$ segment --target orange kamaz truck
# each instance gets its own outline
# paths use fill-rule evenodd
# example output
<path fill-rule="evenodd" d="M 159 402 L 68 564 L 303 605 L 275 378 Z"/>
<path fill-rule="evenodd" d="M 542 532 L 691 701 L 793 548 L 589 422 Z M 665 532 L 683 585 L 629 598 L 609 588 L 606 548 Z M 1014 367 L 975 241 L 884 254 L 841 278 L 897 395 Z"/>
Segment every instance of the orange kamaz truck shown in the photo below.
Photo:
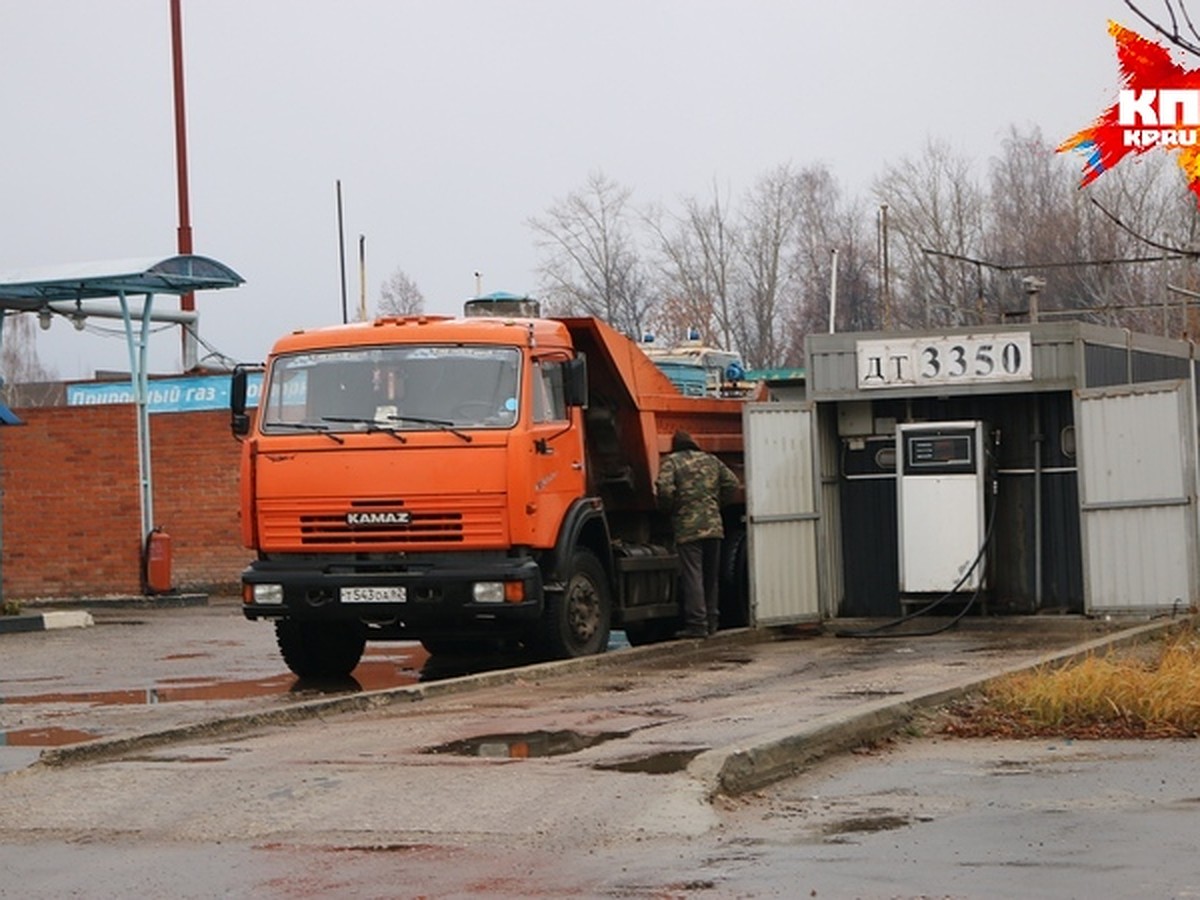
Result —
<path fill-rule="evenodd" d="M 241 442 L 241 524 L 245 545 L 258 554 L 242 575 L 245 617 L 273 620 L 280 652 L 291 670 L 301 676 L 341 676 L 356 668 L 368 640 L 419 640 L 433 654 L 458 653 L 507 644 L 552 659 L 603 652 L 612 629 L 623 629 L 633 645 L 669 638 L 678 626 L 677 568 L 668 517 L 656 507 L 653 485 L 660 461 L 679 427 L 742 473 L 742 399 L 683 396 L 632 340 L 595 318 L 540 318 L 532 301 L 505 295 L 474 299 L 462 318 L 423 315 L 294 332 L 276 342 L 266 363 L 257 411 L 247 407 L 247 371 L 234 372 L 231 427 Z M 744 503 L 727 507 L 722 580 L 722 626 L 743 625 L 748 617 Z"/>

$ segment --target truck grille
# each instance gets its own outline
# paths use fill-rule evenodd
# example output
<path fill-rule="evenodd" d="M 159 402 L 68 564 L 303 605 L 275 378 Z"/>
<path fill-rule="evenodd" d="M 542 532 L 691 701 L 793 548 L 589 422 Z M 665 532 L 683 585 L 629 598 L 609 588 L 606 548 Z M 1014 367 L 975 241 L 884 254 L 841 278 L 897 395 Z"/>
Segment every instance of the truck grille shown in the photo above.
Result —
<path fill-rule="evenodd" d="M 278 504 L 262 503 L 262 538 L 265 546 L 281 549 L 292 547 L 308 550 L 346 550 L 358 547 L 376 550 L 389 548 L 417 549 L 464 545 L 473 548 L 504 546 L 507 526 L 503 496 L 472 495 L 468 497 L 441 496 L 434 498 L 401 501 L 385 499 L 359 500 L 355 502 L 315 500 L 303 504 L 302 510 L 294 499 Z M 402 511 L 408 513 L 408 522 L 403 524 L 350 525 L 347 520 L 347 513 Z"/>

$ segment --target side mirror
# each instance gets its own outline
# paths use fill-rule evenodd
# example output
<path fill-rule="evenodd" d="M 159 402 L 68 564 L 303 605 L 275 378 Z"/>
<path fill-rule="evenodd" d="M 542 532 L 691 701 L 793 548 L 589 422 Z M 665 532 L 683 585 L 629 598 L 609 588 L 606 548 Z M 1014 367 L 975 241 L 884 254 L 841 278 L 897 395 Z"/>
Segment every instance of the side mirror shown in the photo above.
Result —
<path fill-rule="evenodd" d="M 233 436 L 239 439 L 244 438 L 250 431 L 250 416 L 247 411 L 248 375 L 250 371 L 261 371 L 261 366 L 239 364 L 235 367 L 231 377 L 230 400 L 230 410 L 231 414 L 230 425 Z"/>
<path fill-rule="evenodd" d="M 568 407 L 577 407 L 586 409 L 588 405 L 588 392 L 586 354 L 579 353 L 576 357 L 567 361 L 563 366 L 565 402 Z"/>

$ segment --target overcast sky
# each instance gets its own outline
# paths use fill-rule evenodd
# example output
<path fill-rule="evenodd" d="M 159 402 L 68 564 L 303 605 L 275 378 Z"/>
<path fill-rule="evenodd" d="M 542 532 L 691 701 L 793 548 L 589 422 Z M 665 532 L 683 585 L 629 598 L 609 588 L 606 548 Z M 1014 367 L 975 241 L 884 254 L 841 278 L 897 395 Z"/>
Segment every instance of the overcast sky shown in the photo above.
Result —
<path fill-rule="evenodd" d="M 350 302 L 358 305 L 358 235 L 365 237 L 368 298 L 398 266 L 419 284 L 430 312 L 456 313 L 482 273 L 484 290 L 537 291 L 537 252 L 527 223 L 598 171 L 633 190 L 635 202 L 674 204 L 682 195 L 707 195 L 715 182 L 736 196 L 778 164 L 827 164 L 848 192 L 864 194 L 890 161 L 918 156 L 931 137 L 984 164 L 1009 126 L 1037 127 L 1054 143 L 1091 121 L 1117 95 L 1117 71 L 1108 18 L 1152 36 L 1121 0 L 860 0 L 844 3 L 799 0 L 183 0 L 191 207 L 195 252 L 215 257 L 246 278 L 242 288 L 198 295 L 202 338 L 231 358 L 260 361 L 279 333 L 341 320 L 335 183 L 342 182 Z M 88 260 L 172 255 L 177 223 L 168 0 L 6 0 L 0 8 L 0 273 Z M 63 378 L 89 377 L 96 368 L 129 368 L 123 339 L 57 322 L 38 339 L 41 358 Z M 150 349 L 153 371 L 177 369 L 180 342 L 176 331 L 155 335 Z"/>

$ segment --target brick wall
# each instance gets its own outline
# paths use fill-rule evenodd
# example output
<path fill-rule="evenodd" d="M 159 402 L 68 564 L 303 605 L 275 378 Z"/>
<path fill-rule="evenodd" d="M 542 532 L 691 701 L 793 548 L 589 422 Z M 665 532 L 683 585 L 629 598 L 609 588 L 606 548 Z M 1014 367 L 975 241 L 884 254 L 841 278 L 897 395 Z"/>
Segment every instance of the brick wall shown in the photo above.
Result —
<path fill-rule="evenodd" d="M 2 532 L 3 596 L 9 598 L 98 596 L 141 593 L 141 533 L 135 410 L 130 404 L 18 409 L 24 425 L 0 427 L 0 485 L 3 489 Z M 240 571 L 253 555 L 240 545 L 238 478 L 239 444 L 230 436 L 226 411 L 157 413 L 150 416 L 155 520 L 172 537 L 172 583 L 176 588 L 207 591 L 235 589 Z"/>

